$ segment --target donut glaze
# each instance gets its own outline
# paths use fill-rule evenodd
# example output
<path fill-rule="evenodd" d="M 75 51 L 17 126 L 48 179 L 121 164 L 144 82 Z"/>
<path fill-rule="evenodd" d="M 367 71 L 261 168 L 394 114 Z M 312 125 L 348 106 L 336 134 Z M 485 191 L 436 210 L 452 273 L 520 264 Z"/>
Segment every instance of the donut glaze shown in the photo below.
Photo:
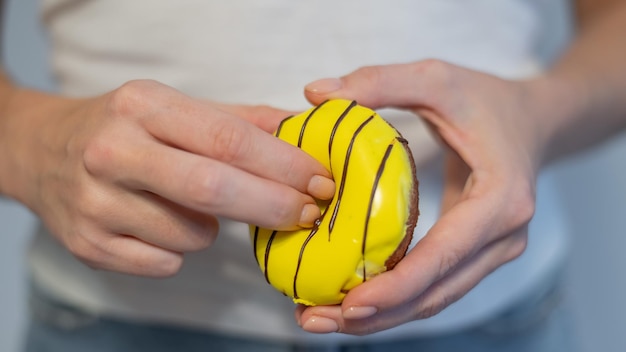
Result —
<path fill-rule="evenodd" d="M 256 260 L 268 282 L 285 295 L 293 298 L 294 302 L 309 305 L 339 305 L 349 290 L 378 274 L 390 269 L 406 253 L 417 219 L 417 182 L 414 164 L 405 139 L 374 111 L 349 100 L 330 100 L 301 114 L 284 119 L 275 133 L 277 137 L 302 149 L 314 157 L 330 171 L 336 184 L 336 191 L 332 201 L 318 202 L 322 214 L 313 228 L 293 231 L 278 231 L 251 226 L 250 233 Z"/>

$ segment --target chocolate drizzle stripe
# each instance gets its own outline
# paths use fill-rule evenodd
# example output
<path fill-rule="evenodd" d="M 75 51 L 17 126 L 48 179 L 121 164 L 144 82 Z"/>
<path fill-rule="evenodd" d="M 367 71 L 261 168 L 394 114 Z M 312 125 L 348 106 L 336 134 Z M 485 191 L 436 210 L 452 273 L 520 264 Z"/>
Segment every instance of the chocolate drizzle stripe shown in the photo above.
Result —
<path fill-rule="evenodd" d="M 328 148 L 329 161 L 329 165 L 331 165 L 330 169 L 332 170 L 332 160 L 331 156 L 334 139 L 335 134 L 339 126 L 345 117 L 347 116 L 351 109 L 357 105 L 356 101 L 352 101 L 349 105 L 339 117 L 335 123 L 333 127 L 331 132 L 330 137 Z"/>
<path fill-rule="evenodd" d="M 254 256 L 258 266 L 259 262 L 257 251 L 258 244 L 259 230 L 260 230 L 258 226 L 255 226 L 254 236 L 253 245 Z"/>
<path fill-rule="evenodd" d="M 408 140 L 404 139 L 406 138 L 400 137 L 396 137 L 396 141 L 397 140 L 401 143 L 405 145 L 408 145 L 409 144 Z"/>
<path fill-rule="evenodd" d="M 341 202 L 345 186 L 350 158 L 352 153 L 352 149 L 358 135 L 368 123 L 372 121 L 375 115 L 372 115 L 359 126 L 353 135 L 351 139 L 350 143 L 346 152 L 346 157 L 343 168 L 342 177 L 339 188 L 337 194 L 337 200 L 332 214 L 329 223 L 329 241 L 334 226 Z"/>
<path fill-rule="evenodd" d="M 313 109 L 306 118 L 303 123 L 301 129 L 297 145 L 300 149 L 301 148 L 303 139 L 304 138 L 304 134 L 309 121 L 313 116 L 327 101 L 324 101 L 324 102 L 314 108 Z"/>
<path fill-rule="evenodd" d="M 272 244 L 273 241 L 277 233 L 277 231 L 273 231 L 267 243 L 265 252 L 264 263 L 264 273 L 266 281 L 271 284 L 269 278 L 268 267 L 268 263 L 270 251 Z"/>
<path fill-rule="evenodd" d="M 304 253 L 305 249 L 310 241 L 318 231 L 321 224 L 327 212 L 328 208 L 327 207 L 321 215 L 320 219 L 316 220 L 314 226 L 309 234 L 303 243 L 301 248 L 299 254 L 296 270 L 294 274 L 293 284 L 293 288 L 294 298 L 299 298 L 297 294 L 297 282 L 298 276 L 302 261 L 304 257 Z"/>
<path fill-rule="evenodd" d="M 278 137 L 279 137 L 284 124 L 289 120 L 293 118 L 294 116 L 295 115 L 291 115 L 281 121 L 275 133 L 275 136 Z"/>
<path fill-rule="evenodd" d="M 365 257 L 366 243 L 368 234 L 370 218 L 376 191 L 377 191 L 378 185 L 384 171 L 386 164 L 396 140 L 395 138 L 388 146 L 386 150 L 382 160 L 379 166 L 372 188 L 365 220 L 365 224 L 362 242 L 362 247 L 361 249 L 363 265 L 363 282 L 367 280 L 366 271 Z"/>
<path fill-rule="evenodd" d="M 297 281 L 300 268 L 304 254 L 305 249 L 309 242 L 314 236 L 318 231 L 319 227 L 317 226 L 313 228 L 302 245 L 299 255 L 295 273 L 294 272 L 293 285 L 293 297 L 296 299 L 300 298 L 299 297 L 297 291 Z"/>

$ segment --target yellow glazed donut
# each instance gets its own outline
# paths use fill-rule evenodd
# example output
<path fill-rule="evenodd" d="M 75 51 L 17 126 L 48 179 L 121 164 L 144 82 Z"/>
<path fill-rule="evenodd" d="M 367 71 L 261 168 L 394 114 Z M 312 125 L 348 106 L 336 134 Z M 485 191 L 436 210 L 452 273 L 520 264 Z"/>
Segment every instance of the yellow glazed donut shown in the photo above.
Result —
<path fill-rule="evenodd" d="M 251 226 L 250 234 L 257 262 L 269 283 L 296 302 L 308 305 L 324 305 L 339 304 L 349 290 L 372 277 L 392 268 L 406 253 L 418 216 L 418 192 L 414 164 L 405 139 L 374 111 L 347 100 L 330 100 L 301 114 L 286 118 L 277 129 L 276 136 L 302 149 L 314 157 L 330 170 L 337 186 L 333 200 L 319 203 L 322 215 L 313 228 L 293 231 L 277 231 Z"/>

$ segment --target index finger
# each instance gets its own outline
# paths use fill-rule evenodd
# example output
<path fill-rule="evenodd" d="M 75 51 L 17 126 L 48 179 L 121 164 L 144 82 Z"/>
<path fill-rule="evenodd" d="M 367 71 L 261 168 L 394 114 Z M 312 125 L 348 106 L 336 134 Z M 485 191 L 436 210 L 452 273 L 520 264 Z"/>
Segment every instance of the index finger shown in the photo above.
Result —
<path fill-rule="evenodd" d="M 287 185 L 303 193 L 307 193 L 317 198 L 326 199 L 331 197 L 335 186 L 330 179 L 330 172 L 312 157 L 298 148 L 278 139 L 247 121 L 209 104 L 191 98 L 169 87 L 160 85 L 148 88 L 152 90 L 152 101 L 148 103 L 150 113 L 143 116 L 140 120 L 144 128 L 154 137 L 167 144 L 189 152 L 217 160 L 257 176 Z"/>
<path fill-rule="evenodd" d="M 525 218 L 529 218 L 533 215 L 512 217 L 511 211 L 517 204 L 510 206 L 502 203 L 510 201 L 503 194 L 505 187 L 494 187 L 485 193 L 478 192 L 466 198 L 446 212 L 439 220 L 396 267 L 351 290 L 342 303 L 343 312 L 348 317 L 359 307 L 373 307 L 377 310 L 386 310 L 415 300 L 434 284 L 445 277 L 472 258 L 486 246 L 524 225 Z"/>
<path fill-rule="evenodd" d="M 282 120 L 291 115 L 297 114 L 298 112 L 279 109 L 264 105 L 258 105 L 254 106 L 248 105 L 234 105 L 219 103 L 213 103 L 210 104 L 215 104 L 220 109 L 226 112 L 237 116 L 251 123 L 269 133 L 274 133 Z"/>

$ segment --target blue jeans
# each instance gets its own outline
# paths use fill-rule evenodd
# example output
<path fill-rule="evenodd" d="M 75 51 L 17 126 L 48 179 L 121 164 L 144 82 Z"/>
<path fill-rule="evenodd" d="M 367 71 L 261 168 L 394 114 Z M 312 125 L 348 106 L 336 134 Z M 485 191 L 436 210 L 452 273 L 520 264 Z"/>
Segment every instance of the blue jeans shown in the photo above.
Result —
<path fill-rule="evenodd" d="M 561 290 L 556 286 L 542 295 L 525 300 L 480 326 L 464 331 L 452 334 L 375 343 L 334 346 L 313 346 L 248 339 L 161 325 L 140 324 L 93 316 L 43 297 L 33 296 L 32 306 L 33 316 L 25 341 L 25 352 L 135 352 L 139 351 L 162 352 L 166 351 L 187 352 L 207 352 L 211 351 L 226 352 L 305 352 L 359 352 L 363 351 L 380 352 L 424 351 L 431 352 L 452 352 L 456 351 L 473 352 L 543 352 L 576 351 L 576 344 L 566 309 L 560 304 Z"/>

